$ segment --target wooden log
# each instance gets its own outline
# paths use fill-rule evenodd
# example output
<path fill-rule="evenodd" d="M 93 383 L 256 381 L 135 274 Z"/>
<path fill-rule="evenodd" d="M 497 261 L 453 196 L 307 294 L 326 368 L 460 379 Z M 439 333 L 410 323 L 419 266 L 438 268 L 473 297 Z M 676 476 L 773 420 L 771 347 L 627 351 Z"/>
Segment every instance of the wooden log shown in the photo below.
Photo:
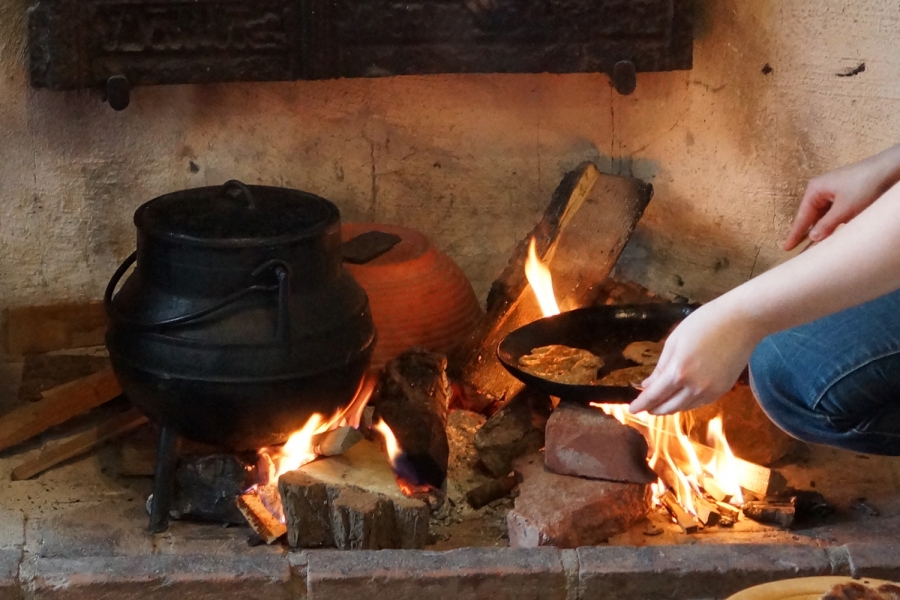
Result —
<path fill-rule="evenodd" d="M 37 458 L 21 464 L 12 470 L 11 477 L 12 481 L 29 479 L 61 463 L 91 450 L 112 439 L 138 428 L 148 422 L 148 418 L 134 408 L 122 414 L 116 415 L 70 440 L 54 447 L 43 451 Z"/>
<path fill-rule="evenodd" d="M 288 532 L 288 544 L 296 549 L 328 546 L 346 549 L 421 548 L 425 545 L 428 529 L 429 508 L 425 502 L 405 497 L 398 488 L 389 464 L 381 449 L 371 442 L 362 441 L 342 455 L 319 459 L 283 476 L 278 480 Z"/>
<path fill-rule="evenodd" d="M 482 463 L 493 475 L 498 477 L 506 475 L 512 470 L 513 460 L 538 450 L 544 446 L 546 425 L 553 408 L 551 398 L 542 392 L 527 387 L 518 393 L 500 410 L 488 419 L 475 435 L 474 444 Z"/>
<path fill-rule="evenodd" d="M 469 491 L 466 495 L 466 501 L 472 508 L 477 510 L 496 500 L 507 496 L 518 486 L 518 478 L 514 475 L 509 475 L 491 480 Z"/>
<path fill-rule="evenodd" d="M 711 527 L 715 525 L 719 522 L 721 516 L 719 507 L 715 503 L 695 494 L 693 499 L 698 521 L 706 527 Z"/>
<path fill-rule="evenodd" d="M 344 426 L 319 434 L 313 436 L 311 441 L 315 455 L 325 457 L 334 456 L 342 454 L 348 450 L 354 445 L 363 439 L 363 434 L 356 428 L 349 426 Z"/>
<path fill-rule="evenodd" d="M 5 312 L 6 332 L 2 339 L 4 350 L 12 355 L 37 354 L 60 350 L 99 345 L 103 344 L 108 322 L 103 303 L 97 301 L 86 303 L 65 303 L 42 306 L 9 307 Z"/>
<path fill-rule="evenodd" d="M 453 392 L 446 372 L 447 361 L 444 355 L 412 349 L 389 361 L 385 366 L 372 400 L 375 407 L 374 421 L 384 420 L 396 438 L 402 454 L 394 463 L 394 473 L 412 486 L 429 486 L 436 490 L 441 489 L 445 481 L 448 467 L 449 447 L 446 430 L 449 405 Z"/>
<path fill-rule="evenodd" d="M 81 413 L 106 403 L 122 393 L 120 385 L 111 369 L 107 369 L 84 378 L 42 392 L 42 400 L 18 408 L 0 418 L 0 451 L 7 449 L 64 422 Z"/>
<path fill-rule="evenodd" d="M 251 527 L 266 544 L 271 544 L 287 533 L 287 526 L 269 509 L 261 496 L 260 488 L 255 488 L 250 491 L 237 497 L 236 505 Z M 274 489 L 275 495 L 278 489 Z"/>
<path fill-rule="evenodd" d="M 699 528 L 698 521 L 691 515 L 684 510 L 678 502 L 675 496 L 670 490 L 666 490 L 660 498 L 661 502 L 685 533 L 689 534 L 696 533 Z"/>
<path fill-rule="evenodd" d="M 175 474 L 175 486 L 170 509 L 170 517 L 177 519 L 197 520 L 229 524 L 242 524 L 246 521 L 234 501 L 240 496 L 258 480 L 255 458 L 249 454 L 240 456 L 228 453 L 197 456 L 180 456 Z"/>
<path fill-rule="evenodd" d="M 525 278 L 524 267 L 530 240 L 534 238 L 538 256 L 549 265 L 554 278 L 554 287 L 559 304 L 565 310 L 594 304 L 604 283 L 652 196 L 652 186 L 632 178 L 601 175 L 593 163 L 585 163 L 566 175 L 556 190 L 540 221 L 528 236 L 518 244 L 506 268 L 494 283 L 488 296 L 486 316 L 474 332 L 451 358 L 453 374 L 496 402 L 508 401 L 524 386 L 505 371 L 494 353 L 497 345 L 509 332 L 543 316 Z"/>
<path fill-rule="evenodd" d="M 744 515 L 753 520 L 761 523 L 775 525 L 782 528 L 788 528 L 792 525 L 795 515 L 795 507 L 791 502 L 775 503 L 764 501 L 752 501 L 747 503 L 741 508 Z"/>

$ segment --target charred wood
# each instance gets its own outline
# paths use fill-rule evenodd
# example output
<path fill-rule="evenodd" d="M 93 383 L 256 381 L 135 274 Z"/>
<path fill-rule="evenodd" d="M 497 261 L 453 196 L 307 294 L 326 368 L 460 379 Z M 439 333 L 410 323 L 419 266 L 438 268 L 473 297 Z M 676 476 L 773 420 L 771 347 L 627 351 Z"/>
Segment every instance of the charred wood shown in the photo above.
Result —
<path fill-rule="evenodd" d="M 496 500 L 509 496 L 513 490 L 517 487 L 518 481 L 516 475 L 508 475 L 487 482 L 473 489 L 466 494 L 466 502 L 473 508 L 477 510 Z"/>
<path fill-rule="evenodd" d="M 414 486 L 429 486 L 439 491 L 444 484 L 448 468 L 449 448 L 446 430 L 449 405 L 453 392 L 446 372 L 447 360 L 443 355 L 413 349 L 388 362 L 383 371 L 373 397 L 375 422 L 382 419 L 392 431 L 402 452 L 402 456 L 394 464 L 395 474 Z"/>
<path fill-rule="evenodd" d="M 546 425 L 553 409 L 550 397 L 541 392 L 526 388 L 518 393 L 509 403 L 487 420 L 475 436 L 475 447 L 484 466 L 497 477 L 508 474 L 511 470 L 515 459 L 538 450 L 544 446 Z"/>
<path fill-rule="evenodd" d="M 202 457 L 181 457 L 175 475 L 175 489 L 169 516 L 176 519 L 199 520 L 241 525 L 245 523 L 245 519 L 235 502 L 237 498 L 257 481 L 255 456 L 240 457 L 229 454 L 216 454 Z"/>
<path fill-rule="evenodd" d="M 675 521 L 684 532 L 688 534 L 696 533 L 699 529 L 699 525 L 697 520 L 683 509 L 677 500 L 675 496 L 670 490 L 666 490 L 659 499 Z"/>
<path fill-rule="evenodd" d="M 765 524 L 775 525 L 782 528 L 789 528 L 794 522 L 796 509 L 792 503 L 786 502 L 751 501 L 744 504 L 742 508 L 743 514 L 753 520 Z"/>

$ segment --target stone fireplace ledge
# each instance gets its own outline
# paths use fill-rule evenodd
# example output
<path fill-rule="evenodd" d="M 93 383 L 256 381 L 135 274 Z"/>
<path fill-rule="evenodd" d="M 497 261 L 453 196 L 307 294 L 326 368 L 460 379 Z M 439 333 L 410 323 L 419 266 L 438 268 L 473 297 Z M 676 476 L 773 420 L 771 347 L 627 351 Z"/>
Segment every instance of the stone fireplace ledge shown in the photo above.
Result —
<path fill-rule="evenodd" d="M 0 549 L 0 600 L 46 599 L 63 600 L 112 599 L 171 600 L 179 599 L 356 600 L 385 597 L 391 600 L 495 600 L 508 599 L 575 600 L 596 598 L 634 600 L 722 598 L 754 584 L 795 577 L 835 574 L 900 580 L 900 543 L 896 544 L 854 544 L 825 548 L 776 544 L 692 545 L 641 547 L 593 547 L 574 550 L 470 548 L 450 551 L 315 551 L 247 556 L 171 555 L 118 556 L 71 558 L 42 557 L 21 549 Z"/>

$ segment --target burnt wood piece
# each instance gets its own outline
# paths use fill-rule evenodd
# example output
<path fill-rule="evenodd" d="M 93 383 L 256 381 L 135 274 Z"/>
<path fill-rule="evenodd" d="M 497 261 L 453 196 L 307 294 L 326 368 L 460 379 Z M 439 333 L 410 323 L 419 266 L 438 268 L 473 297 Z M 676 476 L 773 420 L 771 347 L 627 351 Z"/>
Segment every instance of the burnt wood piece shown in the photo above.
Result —
<path fill-rule="evenodd" d="M 509 403 L 488 419 L 475 435 L 474 442 L 482 463 L 494 475 L 498 477 L 509 474 L 515 459 L 538 450 L 544 446 L 546 425 L 553 409 L 551 398 L 542 392 L 526 388 L 516 395 Z"/>
<path fill-rule="evenodd" d="M 396 438 L 402 453 L 394 465 L 395 475 L 416 486 L 426 485 L 440 491 L 445 481 L 448 467 L 449 447 L 446 430 L 449 405 L 453 392 L 446 373 L 447 361 L 443 355 L 411 349 L 388 362 L 385 366 L 372 400 L 375 407 L 375 422 L 381 419 L 388 425 Z"/>
<path fill-rule="evenodd" d="M 616 88 L 626 93 L 631 83 L 629 62 L 635 72 L 691 69 L 693 44 L 692 3 L 688 0 L 427 0 L 400 3 L 387 0 L 196 0 L 189 3 L 177 0 L 35 0 L 29 12 L 29 70 L 31 85 L 56 89 L 87 87 L 103 88 L 112 77 L 122 77 L 131 85 L 313 79 L 445 73 L 538 73 L 601 72 L 615 77 Z"/>
<path fill-rule="evenodd" d="M 466 502 L 474 509 L 479 509 L 494 501 L 507 496 L 518 486 L 518 478 L 514 475 L 508 475 L 495 479 L 491 480 L 471 490 L 466 495 Z"/>
<path fill-rule="evenodd" d="M 256 487 L 246 493 L 237 497 L 236 506 L 254 531 L 267 544 L 271 544 L 287 533 L 287 527 L 279 518 L 277 514 L 268 507 L 264 497 L 268 490 Z M 274 489 L 270 491 L 277 497 L 278 493 L 276 485 L 266 486 Z"/>
<path fill-rule="evenodd" d="M 134 430 L 148 422 L 148 418 L 135 409 L 131 409 L 124 413 L 115 415 L 96 426 L 68 441 L 43 451 L 39 456 L 14 468 L 11 474 L 11 479 L 15 481 L 29 479 L 67 460 L 78 456 L 95 448 L 112 439 Z"/>
<path fill-rule="evenodd" d="M 743 514 L 753 520 L 765 524 L 775 525 L 782 528 L 788 528 L 793 524 L 796 510 L 793 504 L 789 502 L 776 503 L 765 501 L 752 501 L 744 504 L 742 508 Z"/>
<path fill-rule="evenodd" d="M 257 480 L 255 458 L 249 455 L 242 457 L 230 454 L 214 454 L 214 455 L 195 457 L 181 457 L 175 475 L 175 489 L 168 516 L 177 519 L 208 521 L 231 524 L 244 524 L 245 520 L 234 501 Z"/>
<path fill-rule="evenodd" d="M 497 402 L 508 400 L 524 386 L 505 370 L 496 356 L 496 348 L 508 333 L 543 316 L 534 294 L 525 278 L 524 267 L 530 240 L 535 239 L 537 254 L 551 270 L 556 296 L 561 309 L 566 310 L 588 306 L 598 301 L 607 290 L 604 283 L 652 196 L 652 186 L 637 179 L 600 174 L 595 165 L 587 162 L 566 175 L 556 190 L 540 222 L 516 247 L 506 268 L 491 287 L 484 319 L 452 359 L 460 378 Z"/>
<path fill-rule="evenodd" d="M 288 545 L 297 548 L 333 547 L 341 549 L 418 549 L 424 547 L 428 535 L 429 506 L 423 501 L 405 497 L 399 490 L 387 460 L 380 448 L 371 442 L 365 441 L 356 445 L 343 455 L 317 460 L 279 478 L 279 485 L 288 532 Z"/>
<path fill-rule="evenodd" d="M 0 418 L 0 451 L 25 441 L 88 410 L 110 401 L 123 393 L 119 383 L 111 369 L 105 369 L 92 375 L 51 389 L 41 393 L 42 399 L 13 410 Z"/>

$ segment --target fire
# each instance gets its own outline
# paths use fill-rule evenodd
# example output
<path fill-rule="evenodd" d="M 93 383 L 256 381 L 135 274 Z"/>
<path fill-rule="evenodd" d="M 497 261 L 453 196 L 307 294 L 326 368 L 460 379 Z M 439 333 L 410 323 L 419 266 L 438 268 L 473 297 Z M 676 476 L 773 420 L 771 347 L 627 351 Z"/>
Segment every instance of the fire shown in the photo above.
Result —
<path fill-rule="evenodd" d="M 544 316 L 550 316 L 559 314 L 560 310 L 556 301 L 553 290 L 551 273 L 547 267 L 543 264 L 537 256 L 535 240 L 532 238 L 529 245 L 528 257 L 525 266 L 525 271 L 526 277 L 532 289 L 536 295 Z"/>
<path fill-rule="evenodd" d="M 626 411 L 626 405 L 591 403 L 624 424 L 636 426 L 646 432 L 651 452 L 648 462 L 650 468 L 660 476 L 658 483 L 652 486 L 654 499 L 658 502 L 668 489 L 672 490 L 679 503 L 689 513 L 697 515 L 695 499 L 705 497 L 702 482 L 711 478 L 722 492 L 730 496 L 732 504 L 739 505 L 743 503 L 738 478 L 738 463 L 725 438 L 720 417 L 711 421 L 708 428 L 708 444 L 712 450 L 711 459 L 705 464 L 701 461 L 694 443 L 686 434 L 682 415 L 655 416 L 644 413 L 633 415 Z M 544 317 L 560 314 L 553 290 L 551 272 L 538 260 L 534 238 L 529 244 L 529 252 L 525 267 L 526 278 L 537 296 Z"/>
<path fill-rule="evenodd" d="M 426 497 L 434 491 L 430 485 L 418 485 L 408 481 L 400 474 L 403 470 L 399 464 L 403 457 L 403 453 L 401 448 L 394 433 L 383 419 L 380 419 L 373 427 L 383 438 L 385 442 L 385 447 L 397 485 L 403 494 L 408 497 Z"/>
<path fill-rule="evenodd" d="M 326 419 L 319 413 L 314 413 L 306 422 L 301 429 L 292 434 L 283 446 L 276 448 L 264 448 L 259 451 L 260 461 L 266 468 L 268 479 L 262 483 L 275 482 L 284 473 L 295 470 L 317 458 L 314 441 L 315 436 L 343 426 L 359 427 L 362 413 L 374 390 L 376 381 L 374 377 L 364 376 L 360 382 L 353 400 L 345 407 L 335 412 L 330 418 Z"/>

